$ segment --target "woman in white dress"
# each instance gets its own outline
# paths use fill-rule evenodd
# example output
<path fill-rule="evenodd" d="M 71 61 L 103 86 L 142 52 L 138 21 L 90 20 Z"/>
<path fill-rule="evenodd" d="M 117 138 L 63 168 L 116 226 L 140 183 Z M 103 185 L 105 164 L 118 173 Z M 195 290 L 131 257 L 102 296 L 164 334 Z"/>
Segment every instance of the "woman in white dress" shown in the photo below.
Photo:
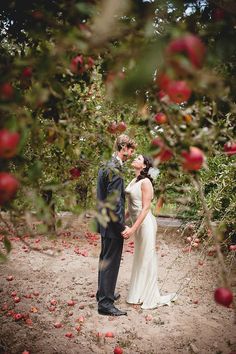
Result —
<path fill-rule="evenodd" d="M 176 299 L 176 294 L 172 293 L 164 296 L 160 295 L 157 282 L 157 270 L 156 238 L 157 226 L 156 220 L 151 211 L 151 202 L 153 198 L 153 191 L 152 178 L 148 175 L 149 170 L 152 166 L 150 159 L 140 154 L 132 163 L 136 176 L 129 184 L 126 189 L 128 204 L 128 215 L 131 219 L 132 223 L 132 227 L 125 230 L 122 234 L 125 239 L 128 239 L 133 233 L 135 246 L 131 277 L 127 302 L 131 304 L 141 304 L 141 309 L 153 309 L 159 306 L 168 305 Z"/>

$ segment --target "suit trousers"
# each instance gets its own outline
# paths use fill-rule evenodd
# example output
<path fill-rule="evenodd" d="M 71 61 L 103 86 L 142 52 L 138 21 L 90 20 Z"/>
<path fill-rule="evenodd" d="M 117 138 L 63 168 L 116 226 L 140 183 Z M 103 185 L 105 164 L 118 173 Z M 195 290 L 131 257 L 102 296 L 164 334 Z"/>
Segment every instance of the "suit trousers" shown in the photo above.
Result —
<path fill-rule="evenodd" d="M 98 308 L 108 308 L 112 306 L 114 301 L 114 295 L 120 264 L 124 241 L 123 237 L 115 238 L 101 237 L 101 251 L 99 259 L 98 287 L 97 295 L 98 303 Z"/>

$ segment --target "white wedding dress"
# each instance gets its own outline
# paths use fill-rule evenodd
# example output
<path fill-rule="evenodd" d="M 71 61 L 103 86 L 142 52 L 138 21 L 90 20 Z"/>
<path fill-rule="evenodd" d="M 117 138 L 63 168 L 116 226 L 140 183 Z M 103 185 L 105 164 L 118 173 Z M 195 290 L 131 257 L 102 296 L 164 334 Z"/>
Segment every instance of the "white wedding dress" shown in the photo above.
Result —
<path fill-rule="evenodd" d="M 167 295 L 161 296 L 159 292 L 158 285 L 156 243 L 157 222 L 150 209 L 142 223 L 134 235 L 134 256 L 131 275 L 131 279 L 128 293 L 127 302 L 131 304 L 141 304 L 141 309 L 153 309 L 159 306 L 170 305 L 170 301 L 175 301 L 177 297 L 176 293 L 172 293 Z M 141 185 L 144 180 L 143 179 L 137 182 L 135 177 L 125 189 L 127 197 L 129 214 L 133 224 L 142 210 L 142 196 Z"/>

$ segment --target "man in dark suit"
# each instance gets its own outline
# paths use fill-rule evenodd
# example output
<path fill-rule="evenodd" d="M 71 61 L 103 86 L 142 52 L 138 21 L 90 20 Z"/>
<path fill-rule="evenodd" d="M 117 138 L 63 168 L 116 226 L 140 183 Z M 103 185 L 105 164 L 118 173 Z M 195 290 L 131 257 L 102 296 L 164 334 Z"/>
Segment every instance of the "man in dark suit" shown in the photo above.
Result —
<path fill-rule="evenodd" d="M 98 313 L 104 315 L 117 316 L 126 315 L 126 312 L 120 310 L 114 306 L 114 300 L 120 297 L 119 294 L 115 294 L 115 290 L 120 264 L 124 239 L 121 233 L 125 228 L 125 195 L 124 182 L 122 176 L 122 166 L 125 161 L 131 157 L 136 146 L 135 142 L 125 134 L 118 136 L 115 143 L 115 152 L 110 161 L 108 161 L 104 167 L 100 168 L 98 175 L 97 188 L 97 195 L 98 203 L 102 204 L 111 198 L 113 198 L 113 206 L 112 210 L 106 209 L 110 216 L 109 221 L 105 227 L 100 222 L 99 227 L 99 231 L 101 235 L 101 251 L 99 260 L 98 289 L 96 297 L 98 302 Z"/>

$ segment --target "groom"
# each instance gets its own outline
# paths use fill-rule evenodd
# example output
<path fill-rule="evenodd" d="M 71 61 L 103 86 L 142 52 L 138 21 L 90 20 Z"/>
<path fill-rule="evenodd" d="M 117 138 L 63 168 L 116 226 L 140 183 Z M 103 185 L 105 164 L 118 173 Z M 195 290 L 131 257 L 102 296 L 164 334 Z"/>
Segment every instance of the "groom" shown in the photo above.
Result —
<path fill-rule="evenodd" d="M 124 134 L 118 136 L 115 142 L 115 151 L 111 160 L 106 163 L 106 165 L 99 170 L 97 184 L 97 197 L 98 201 L 104 202 L 115 193 L 115 201 L 111 212 L 113 216 L 105 227 L 99 224 L 99 231 L 101 235 L 101 251 L 99 259 L 98 288 L 96 296 L 98 303 L 98 313 L 102 315 L 115 316 L 128 315 L 125 311 L 120 310 L 114 306 L 114 300 L 118 299 L 121 295 L 115 294 L 115 290 L 120 264 L 124 239 L 120 233 L 125 229 L 125 197 L 124 182 L 122 176 L 122 166 L 125 161 L 131 157 L 135 149 L 136 145 L 134 141 L 126 135 Z"/>

